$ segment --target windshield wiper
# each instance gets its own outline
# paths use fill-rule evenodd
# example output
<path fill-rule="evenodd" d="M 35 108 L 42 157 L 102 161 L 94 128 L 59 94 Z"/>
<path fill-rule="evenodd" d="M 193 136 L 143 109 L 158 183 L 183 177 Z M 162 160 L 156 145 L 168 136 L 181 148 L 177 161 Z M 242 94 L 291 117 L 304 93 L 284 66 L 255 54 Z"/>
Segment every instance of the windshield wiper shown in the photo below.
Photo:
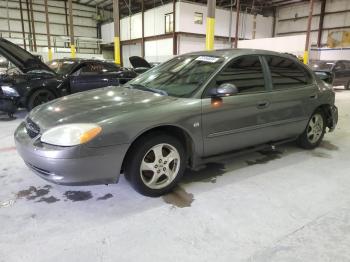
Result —
<path fill-rule="evenodd" d="M 163 95 L 168 96 L 167 92 L 163 90 L 147 87 L 143 85 L 139 84 L 128 84 L 133 88 L 134 88 L 145 91 L 149 91 L 155 93 L 157 93 Z"/>

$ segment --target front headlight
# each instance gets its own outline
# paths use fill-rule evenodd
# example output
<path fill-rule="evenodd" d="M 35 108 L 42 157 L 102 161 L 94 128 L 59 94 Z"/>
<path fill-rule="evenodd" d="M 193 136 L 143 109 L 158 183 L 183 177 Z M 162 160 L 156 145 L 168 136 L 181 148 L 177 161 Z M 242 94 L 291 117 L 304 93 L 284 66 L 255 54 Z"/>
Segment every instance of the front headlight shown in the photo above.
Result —
<path fill-rule="evenodd" d="M 95 137 L 102 131 L 101 127 L 95 124 L 85 124 L 83 123 L 79 124 L 68 124 L 59 126 L 52 128 L 42 134 L 41 141 L 44 143 L 60 146 L 73 146 L 85 143 L 91 140 Z"/>
<path fill-rule="evenodd" d="M 9 96 L 13 96 L 18 97 L 19 95 L 17 91 L 13 88 L 9 86 L 1 86 L 1 88 L 3 92 L 4 95 Z"/>

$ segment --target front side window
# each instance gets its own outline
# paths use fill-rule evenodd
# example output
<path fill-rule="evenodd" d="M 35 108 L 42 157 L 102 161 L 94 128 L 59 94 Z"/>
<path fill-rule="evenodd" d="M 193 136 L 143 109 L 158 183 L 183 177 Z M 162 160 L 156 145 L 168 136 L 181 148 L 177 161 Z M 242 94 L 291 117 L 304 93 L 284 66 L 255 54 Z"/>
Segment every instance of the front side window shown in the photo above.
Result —
<path fill-rule="evenodd" d="M 222 65 L 224 58 L 221 57 L 209 56 L 187 55 L 174 58 L 150 70 L 130 81 L 127 85 L 133 87 L 143 89 L 151 89 L 160 91 L 164 94 L 177 97 L 189 97 L 204 84 L 215 71 Z"/>
<path fill-rule="evenodd" d="M 281 90 L 293 88 L 297 88 L 302 87 L 306 85 L 311 84 L 312 80 L 310 74 L 296 62 L 290 59 L 282 57 L 276 56 L 266 56 L 266 60 L 270 69 L 273 87 L 274 90 Z"/>
<path fill-rule="evenodd" d="M 218 74 L 214 81 L 214 85 L 217 87 L 225 83 L 229 83 L 235 85 L 237 88 L 239 93 L 252 93 L 261 92 L 265 91 L 265 84 L 264 75 L 262 67 L 260 60 L 258 56 L 244 56 L 234 60 Z"/>

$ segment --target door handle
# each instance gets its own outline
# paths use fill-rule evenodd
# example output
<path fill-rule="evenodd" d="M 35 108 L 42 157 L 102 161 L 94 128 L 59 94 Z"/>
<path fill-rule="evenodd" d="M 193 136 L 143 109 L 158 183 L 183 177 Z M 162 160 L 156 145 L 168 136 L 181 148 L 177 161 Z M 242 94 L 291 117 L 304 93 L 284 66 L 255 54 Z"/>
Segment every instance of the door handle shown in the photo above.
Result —
<path fill-rule="evenodd" d="M 270 103 L 267 101 L 260 101 L 262 102 L 258 102 L 257 107 L 259 109 L 267 108 L 268 107 Z"/>
<path fill-rule="evenodd" d="M 317 94 L 313 94 L 308 97 L 311 99 L 317 99 L 318 95 Z"/>

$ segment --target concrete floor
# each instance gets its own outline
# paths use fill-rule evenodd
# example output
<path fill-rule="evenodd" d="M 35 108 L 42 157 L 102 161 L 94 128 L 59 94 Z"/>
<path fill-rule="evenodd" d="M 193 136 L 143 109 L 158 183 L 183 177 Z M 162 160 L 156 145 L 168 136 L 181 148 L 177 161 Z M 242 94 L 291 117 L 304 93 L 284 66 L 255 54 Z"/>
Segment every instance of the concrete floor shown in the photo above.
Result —
<path fill-rule="evenodd" d="M 7 121 L 4 117 L 0 123 L 0 262 L 25 261 L 85 261 L 217 261 L 292 261 L 350 261 L 350 116 L 350 91 L 337 90 L 337 102 L 340 112 L 339 126 L 334 133 L 327 134 L 321 147 L 312 151 L 304 151 L 292 144 L 281 146 L 278 152 L 254 153 L 221 163 L 213 164 L 198 172 L 187 172 L 185 178 L 175 192 L 162 198 L 146 198 L 136 193 L 122 178 L 119 184 L 106 186 L 68 187 L 49 184 L 36 176 L 26 167 L 15 151 L 12 133 L 21 120 Z M 18 118 L 24 118 L 22 112 Z"/>

